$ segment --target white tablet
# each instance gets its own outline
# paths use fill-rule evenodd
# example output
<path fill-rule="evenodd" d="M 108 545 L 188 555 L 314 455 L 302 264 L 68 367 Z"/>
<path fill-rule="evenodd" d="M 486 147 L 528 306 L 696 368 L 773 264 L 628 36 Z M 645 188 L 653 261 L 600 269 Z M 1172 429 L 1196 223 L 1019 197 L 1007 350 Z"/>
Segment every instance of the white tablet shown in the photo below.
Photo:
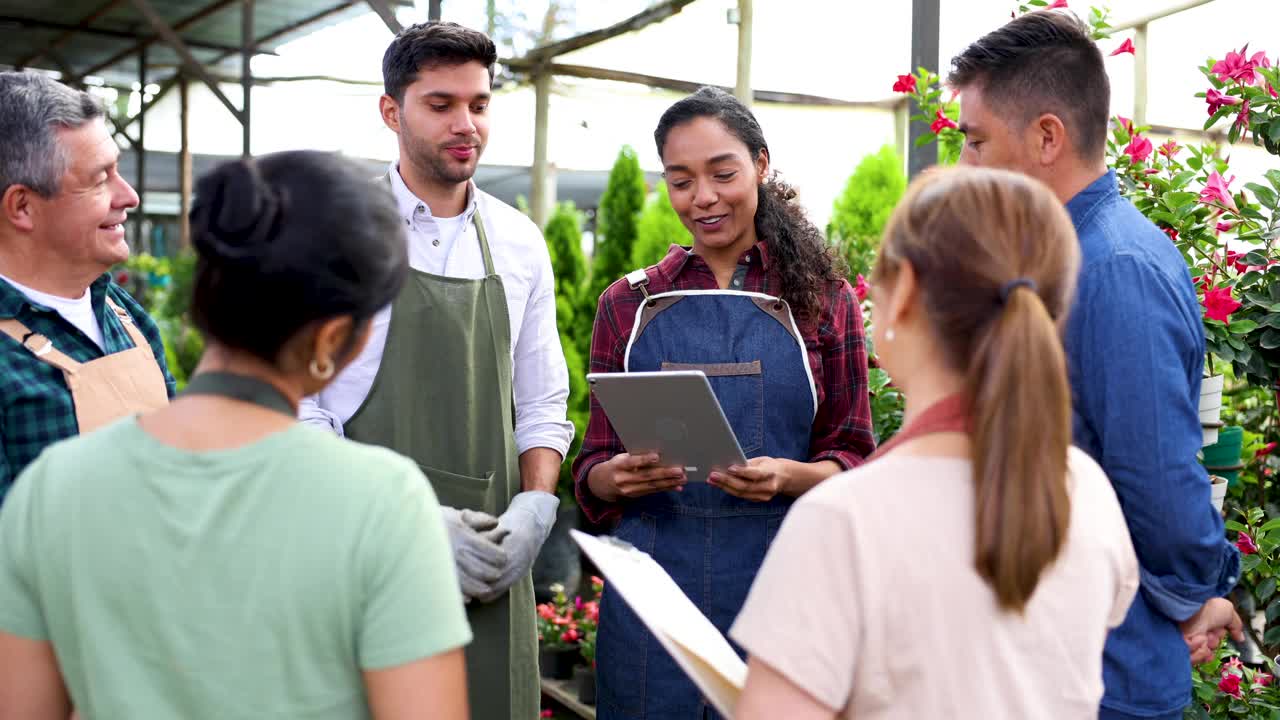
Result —
<path fill-rule="evenodd" d="M 713 468 L 722 469 L 747 463 L 745 457 L 704 373 L 700 371 L 667 371 L 663 372 L 589 373 L 587 379 L 596 397 L 626 449 L 631 454 L 658 452 L 663 465 L 682 465 L 690 482 L 704 482 Z"/>

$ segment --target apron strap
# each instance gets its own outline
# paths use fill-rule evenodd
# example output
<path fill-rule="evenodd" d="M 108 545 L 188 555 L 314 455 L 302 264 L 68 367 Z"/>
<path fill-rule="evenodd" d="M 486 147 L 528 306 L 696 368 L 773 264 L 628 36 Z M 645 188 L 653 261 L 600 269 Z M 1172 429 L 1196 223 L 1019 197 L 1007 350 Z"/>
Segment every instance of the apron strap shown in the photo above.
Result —
<path fill-rule="evenodd" d="M 55 348 L 51 340 L 42 335 L 32 332 L 24 325 L 15 319 L 0 320 L 0 330 L 20 344 L 38 359 L 68 374 L 75 374 L 81 368 L 81 363 L 71 358 Z"/>
<path fill-rule="evenodd" d="M 481 249 L 486 276 L 491 276 L 496 274 L 488 241 L 483 221 L 480 216 L 478 205 L 476 210 L 472 215 L 472 222 L 476 229 Z"/>
<path fill-rule="evenodd" d="M 930 406 L 908 424 L 896 435 L 886 443 L 880 446 L 867 460 L 872 460 L 909 441 L 926 435 L 951 432 L 969 432 L 972 428 L 972 420 L 970 415 L 968 398 L 958 393 L 942 399 Z"/>
<path fill-rule="evenodd" d="M 297 408 L 278 388 L 261 379 L 241 374 L 222 371 L 200 372 L 190 379 L 182 395 L 208 395 L 222 397 L 246 402 L 293 417 L 297 415 Z"/>
<path fill-rule="evenodd" d="M 142 348 L 150 350 L 150 343 L 136 326 L 135 322 L 129 313 L 118 305 L 109 297 L 104 297 L 108 306 L 115 314 L 132 340 L 135 347 Z"/>

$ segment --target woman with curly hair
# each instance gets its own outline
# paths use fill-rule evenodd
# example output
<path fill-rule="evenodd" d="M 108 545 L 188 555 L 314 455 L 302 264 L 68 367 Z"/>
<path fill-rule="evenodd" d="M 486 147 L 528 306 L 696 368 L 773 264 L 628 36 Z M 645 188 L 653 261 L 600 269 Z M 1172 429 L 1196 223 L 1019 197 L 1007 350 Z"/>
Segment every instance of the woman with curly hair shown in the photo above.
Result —
<path fill-rule="evenodd" d="M 663 261 L 616 281 L 601 295 L 592 337 L 591 372 L 620 372 L 700 369 L 704 371 L 749 462 L 710 473 L 708 482 L 688 484 L 682 467 L 667 467 L 657 454 L 629 455 L 594 399 L 589 424 L 574 470 L 577 498 L 591 521 L 619 520 L 614 534 L 653 556 L 723 633 L 739 611 L 772 539 L 794 499 L 827 478 L 861 463 L 873 448 L 862 315 L 857 300 L 817 228 L 804 215 L 791 188 L 770 172 L 770 154 L 758 121 L 740 101 L 718 89 L 704 88 L 670 106 L 660 119 L 655 138 L 673 208 L 694 237 L 691 249 L 673 245 Z M 598 718 L 701 718 L 715 715 L 695 688 L 624 603 L 606 587 L 597 650 Z"/>

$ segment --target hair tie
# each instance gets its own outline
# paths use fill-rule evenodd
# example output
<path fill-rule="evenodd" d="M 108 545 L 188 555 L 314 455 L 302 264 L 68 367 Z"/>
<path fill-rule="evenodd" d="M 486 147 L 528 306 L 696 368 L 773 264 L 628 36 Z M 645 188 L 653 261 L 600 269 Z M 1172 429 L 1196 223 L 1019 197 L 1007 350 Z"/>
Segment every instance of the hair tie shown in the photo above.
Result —
<path fill-rule="evenodd" d="M 1000 301 L 1002 305 L 1007 303 L 1012 292 L 1021 287 L 1027 288 L 1033 292 L 1037 291 L 1038 287 L 1035 281 L 1029 278 L 1024 277 L 1020 277 L 1006 283 L 1000 288 Z"/>

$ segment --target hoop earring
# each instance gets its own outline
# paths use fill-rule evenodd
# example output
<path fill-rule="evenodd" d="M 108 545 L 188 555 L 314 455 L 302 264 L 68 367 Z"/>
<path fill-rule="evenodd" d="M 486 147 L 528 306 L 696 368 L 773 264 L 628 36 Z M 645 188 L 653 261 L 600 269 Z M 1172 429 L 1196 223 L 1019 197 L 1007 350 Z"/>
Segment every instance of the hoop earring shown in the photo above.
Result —
<path fill-rule="evenodd" d="M 892 327 L 885 330 L 885 340 L 890 342 L 894 340 L 895 336 L 895 332 Z"/>
<path fill-rule="evenodd" d="M 335 372 L 335 365 L 331 359 L 325 358 L 322 365 L 320 359 L 313 359 L 309 365 L 309 371 L 312 377 L 317 380 L 326 381 L 332 378 Z"/>

